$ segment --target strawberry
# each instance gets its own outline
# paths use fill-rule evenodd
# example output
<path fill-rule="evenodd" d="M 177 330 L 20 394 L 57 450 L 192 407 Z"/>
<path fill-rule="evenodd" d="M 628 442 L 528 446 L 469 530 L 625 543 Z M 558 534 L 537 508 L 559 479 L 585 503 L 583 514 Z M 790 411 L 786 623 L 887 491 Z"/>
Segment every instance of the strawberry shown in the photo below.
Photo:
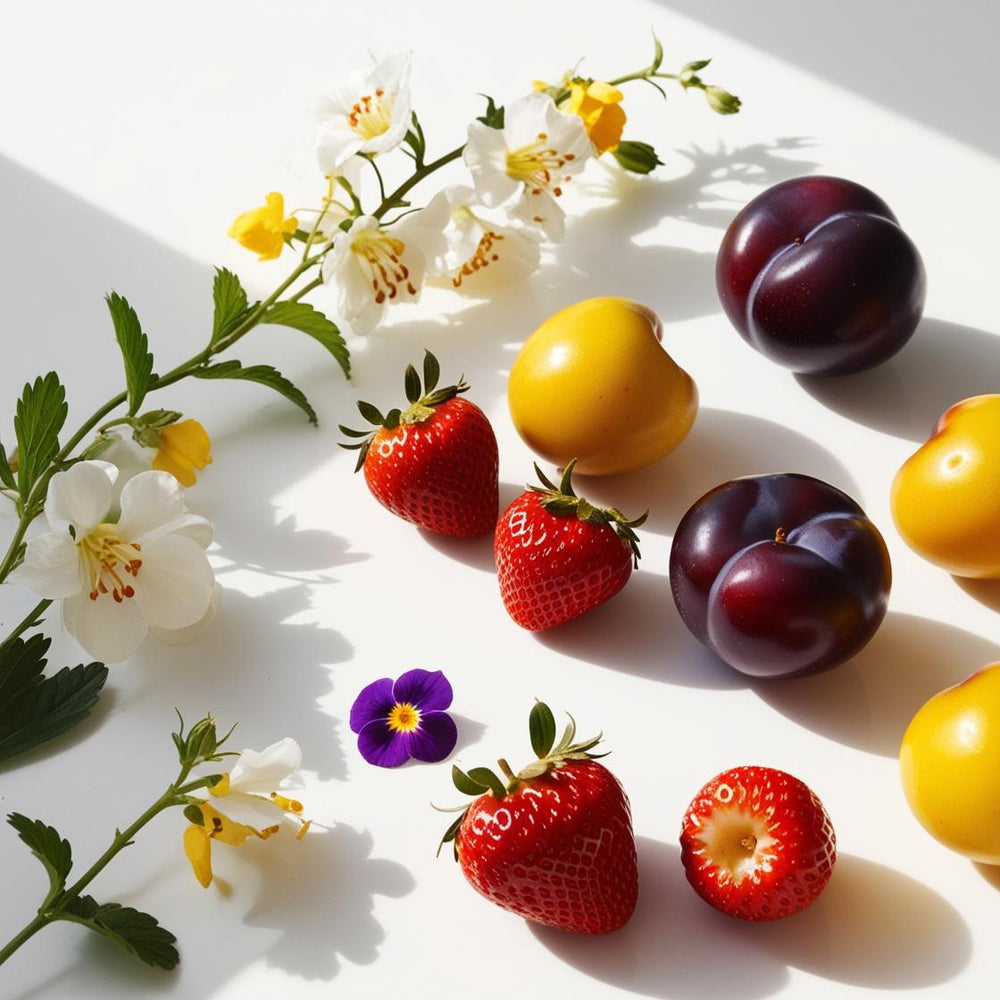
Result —
<path fill-rule="evenodd" d="M 534 632 L 558 626 L 589 611 L 611 598 L 624 587 L 639 559 L 638 539 L 633 529 L 645 521 L 648 511 L 636 520 L 627 520 L 618 510 L 597 508 L 574 493 L 571 482 L 575 459 L 567 464 L 559 487 L 546 478 L 536 464 L 535 471 L 544 486 L 531 486 L 502 512 L 496 527 L 494 550 L 502 599 L 514 622 Z"/>
<path fill-rule="evenodd" d="M 812 903 L 828 883 L 837 856 L 833 826 L 820 800 L 802 781 L 780 770 L 762 766 L 737 767 L 718 775 L 701 789 L 688 808 L 681 831 L 681 858 L 690 884 L 705 901 L 728 915 L 754 921 L 774 920 L 797 912 Z"/>
<path fill-rule="evenodd" d="M 466 773 L 454 766 L 453 781 L 461 792 L 478 796 L 447 831 L 441 843 L 453 841 L 455 857 L 469 883 L 490 901 L 527 919 L 566 930 L 591 934 L 608 933 L 625 925 L 634 910 L 638 894 L 637 858 L 628 799 L 614 775 L 591 752 L 601 737 L 574 744 L 575 726 L 572 717 L 560 742 L 555 747 L 556 725 L 550 708 L 537 702 L 530 715 L 531 742 L 538 759 L 515 775 L 504 759 L 497 762 L 507 783 L 488 768 L 475 768 Z"/>
<path fill-rule="evenodd" d="M 404 381 L 408 408 L 391 410 L 384 416 L 376 407 L 363 401 L 357 404 L 362 417 L 378 428 L 375 432 L 353 430 L 341 424 L 340 431 L 356 441 L 340 444 L 345 448 L 360 450 L 355 472 L 363 468 L 369 490 L 381 504 L 398 516 L 432 532 L 464 538 L 480 537 L 494 530 L 498 508 L 498 449 L 495 434 L 485 414 L 477 405 L 459 396 L 470 388 L 463 378 L 455 385 L 436 389 L 440 371 L 437 359 L 428 350 L 423 361 L 423 384 L 412 364 L 407 366 Z"/>

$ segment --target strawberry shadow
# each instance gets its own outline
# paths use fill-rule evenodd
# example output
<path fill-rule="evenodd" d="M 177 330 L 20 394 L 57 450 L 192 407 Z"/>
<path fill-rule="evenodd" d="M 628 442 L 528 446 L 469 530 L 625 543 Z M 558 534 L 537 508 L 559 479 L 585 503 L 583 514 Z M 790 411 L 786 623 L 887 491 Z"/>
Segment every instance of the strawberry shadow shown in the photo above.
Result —
<path fill-rule="evenodd" d="M 906 726 L 923 703 L 935 693 L 962 680 L 987 663 L 1000 659 L 1000 646 L 984 638 L 950 625 L 917 616 L 890 611 L 873 640 L 848 663 L 823 673 L 799 678 L 752 682 L 756 695 L 782 714 L 817 733 L 865 751 L 895 758 Z"/>
<path fill-rule="evenodd" d="M 671 536 L 681 518 L 695 501 L 715 486 L 737 477 L 782 472 L 796 472 L 811 475 L 831 484 L 860 500 L 860 488 L 845 466 L 825 448 L 809 437 L 771 420 L 723 409 L 703 407 L 699 412 L 691 432 L 677 450 L 652 466 L 615 476 L 603 477 L 579 477 L 576 488 L 592 502 L 604 506 L 615 506 L 632 518 L 648 508 L 650 513 L 645 525 L 638 529 L 641 543 L 645 532 Z"/>
<path fill-rule="evenodd" d="M 971 958 L 971 935 L 961 915 L 949 903 L 916 880 L 884 865 L 842 853 L 829 886 L 812 907 L 786 920 L 760 924 L 739 921 L 719 913 L 699 899 L 686 882 L 677 846 L 641 837 L 637 839 L 640 870 L 640 898 L 634 917 L 623 929 L 605 937 L 585 937 L 531 924 L 532 934 L 560 959 L 595 979 L 637 995 L 685 1000 L 754 1000 L 780 992 L 790 981 L 789 967 L 858 988 L 885 989 L 916 989 L 947 982 L 960 972 Z"/>

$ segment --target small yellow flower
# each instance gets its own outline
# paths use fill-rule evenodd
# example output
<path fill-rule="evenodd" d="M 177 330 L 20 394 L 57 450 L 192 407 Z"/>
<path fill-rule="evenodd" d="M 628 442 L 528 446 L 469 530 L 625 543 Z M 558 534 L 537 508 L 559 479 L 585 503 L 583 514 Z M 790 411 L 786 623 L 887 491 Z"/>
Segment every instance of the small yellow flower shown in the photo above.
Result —
<path fill-rule="evenodd" d="M 598 81 L 584 82 L 570 81 L 570 97 L 561 109 L 578 116 L 582 119 L 588 136 L 595 146 L 599 154 L 616 148 L 620 141 L 627 116 L 620 104 L 624 96 L 620 90 L 606 83 Z"/>
<path fill-rule="evenodd" d="M 280 193 L 272 192 L 266 195 L 265 206 L 252 209 L 238 216 L 228 231 L 228 235 L 236 240 L 244 247 L 258 254 L 258 259 L 263 261 L 278 258 L 282 251 L 285 236 L 294 232 L 298 227 L 298 221 L 294 216 L 284 219 L 284 199 Z"/>
<path fill-rule="evenodd" d="M 196 420 L 190 419 L 162 427 L 159 446 L 151 464 L 154 469 L 169 472 L 186 488 L 196 484 L 196 470 L 202 470 L 212 462 L 210 437 L 204 427 Z"/>

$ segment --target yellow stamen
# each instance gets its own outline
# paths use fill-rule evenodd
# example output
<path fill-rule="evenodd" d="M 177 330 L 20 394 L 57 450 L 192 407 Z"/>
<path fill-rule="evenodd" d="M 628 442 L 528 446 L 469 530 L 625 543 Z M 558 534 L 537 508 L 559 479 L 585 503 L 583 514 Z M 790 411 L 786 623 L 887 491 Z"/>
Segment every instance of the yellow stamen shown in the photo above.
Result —
<path fill-rule="evenodd" d="M 546 133 L 538 133 L 536 141 L 530 144 L 508 152 L 506 159 L 506 174 L 516 180 L 524 182 L 532 194 L 537 195 L 548 189 L 556 196 L 561 195 L 560 181 L 569 181 L 569 176 L 561 177 L 560 172 L 567 164 L 575 159 L 574 153 L 562 153 L 547 145 L 548 137 Z"/>
<path fill-rule="evenodd" d="M 370 140 L 387 132 L 392 123 L 393 96 L 385 94 L 383 90 L 377 89 L 373 95 L 364 95 L 354 104 L 348 117 L 348 123 L 352 130 L 365 140 Z"/>
<path fill-rule="evenodd" d="M 371 233 L 361 233 L 350 247 L 362 267 L 368 271 L 374 293 L 375 302 L 380 305 L 387 300 L 394 300 L 399 292 L 399 287 L 405 282 L 406 291 L 411 295 L 416 295 L 416 289 L 411 280 L 408 267 L 400 260 L 405 248 L 402 241 L 390 236 L 383 231 L 377 230 Z"/>
<path fill-rule="evenodd" d="M 77 548 L 83 560 L 90 583 L 89 599 L 96 600 L 102 595 L 109 594 L 118 603 L 135 595 L 134 587 L 124 579 L 123 575 L 137 578 L 143 561 L 136 555 L 142 550 L 138 543 L 125 543 L 118 535 L 118 525 L 111 523 L 101 523 L 77 543 Z"/>
<path fill-rule="evenodd" d="M 505 236 L 492 230 L 485 230 L 475 252 L 468 260 L 464 262 L 458 274 L 452 278 L 452 285 L 457 288 L 461 286 L 463 279 L 489 266 L 489 264 L 498 261 L 499 255 L 494 248 L 496 243 L 504 240 Z"/>
<path fill-rule="evenodd" d="M 387 720 L 388 728 L 393 732 L 411 732 L 419 728 L 420 720 L 419 710 L 414 706 L 408 703 L 396 703 L 390 711 Z"/>

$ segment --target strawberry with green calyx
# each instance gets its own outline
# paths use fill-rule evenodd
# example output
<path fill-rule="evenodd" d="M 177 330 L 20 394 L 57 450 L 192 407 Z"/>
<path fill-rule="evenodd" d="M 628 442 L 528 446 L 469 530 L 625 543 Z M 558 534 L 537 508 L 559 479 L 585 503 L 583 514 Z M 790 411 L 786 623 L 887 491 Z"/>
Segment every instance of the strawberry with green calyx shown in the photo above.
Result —
<path fill-rule="evenodd" d="M 527 919 L 566 930 L 594 934 L 611 932 L 623 926 L 633 913 L 638 897 L 637 857 L 628 800 L 618 781 L 592 751 L 602 737 L 575 743 L 576 727 L 572 717 L 560 741 L 555 744 L 556 724 L 550 708 L 537 701 L 530 715 L 531 742 L 538 759 L 515 775 L 504 759 L 497 762 L 503 778 L 488 768 L 473 768 L 466 773 L 453 766 L 453 782 L 462 793 L 478 796 L 445 833 L 442 843 L 453 842 L 455 857 L 471 885 L 492 902 Z"/>
<path fill-rule="evenodd" d="M 435 356 L 427 350 L 423 363 L 423 382 L 413 365 L 407 365 L 404 382 L 408 408 L 393 408 L 384 415 L 368 402 L 357 402 L 360 413 L 376 430 L 356 430 L 340 425 L 340 431 L 355 441 L 341 443 L 341 447 L 360 450 L 355 472 L 363 469 L 368 488 L 378 501 L 396 515 L 430 531 L 463 538 L 481 537 L 494 529 L 498 508 L 498 448 L 494 431 L 482 409 L 460 396 L 470 388 L 462 377 L 455 385 L 437 388 L 441 368 Z"/>
<path fill-rule="evenodd" d="M 494 549 L 502 600 L 513 620 L 533 632 L 556 627 L 589 611 L 611 598 L 624 587 L 639 559 L 638 537 L 633 529 L 644 523 L 649 511 L 631 521 L 615 508 L 600 508 L 574 493 L 571 480 L 576 459 L 566 465 L 560 485 L 556 486 L 535 466 L 541 486 L 531 486 L 503 511 L 496 526 Z"/>

